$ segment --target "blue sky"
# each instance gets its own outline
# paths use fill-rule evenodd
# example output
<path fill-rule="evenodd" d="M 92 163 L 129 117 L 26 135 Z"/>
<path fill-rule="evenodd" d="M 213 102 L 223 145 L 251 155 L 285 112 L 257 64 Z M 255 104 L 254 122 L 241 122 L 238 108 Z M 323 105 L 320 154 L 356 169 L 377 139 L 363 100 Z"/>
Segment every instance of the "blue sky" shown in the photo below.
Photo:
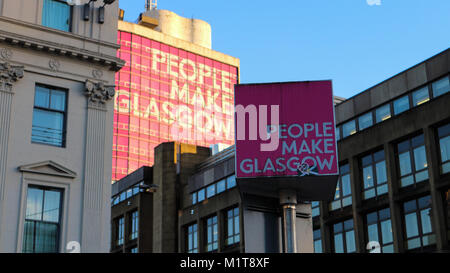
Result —
<path fill-rule="evenodd" d="M 240 58 L 241 64 L 241 83 L 295 81 L 333 79 L 334 95 L 348 98 L 450 47 L 450 0 L 380 0 L 382 5 L 369 5 L 366 0 L 281 0 L 275 1 L 257 0 L 158 0 L 158 9 L 170 10 L 184 17 L 202 19 L 212 25 L 212 49 Z M 125 10 L 125 20 L 134 22 L 145 8 L 145 0 L 120 0 L 120 7 Z"/>

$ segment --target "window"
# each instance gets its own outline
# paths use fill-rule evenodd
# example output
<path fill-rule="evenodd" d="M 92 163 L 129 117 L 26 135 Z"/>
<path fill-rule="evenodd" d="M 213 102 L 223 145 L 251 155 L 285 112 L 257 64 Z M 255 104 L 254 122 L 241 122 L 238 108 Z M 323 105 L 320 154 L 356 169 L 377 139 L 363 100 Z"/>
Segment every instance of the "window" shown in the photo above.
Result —
<path fill-rule="evenodd" d="M 230 189 L 236 186 L 236 184 L 235 175 L 231 175 L 233 176 L 229 176 L 226 180 L 227 180 L 227 189 Z"/>
<path fill-rule="evenodd" d="M 341 137 L 340 131 L 340 127 L 337 127 L 336 130 L 336 139 L 338 142 L 341 138 L 340 135 Z"/>
<path fill-rule="evenodd" d="M 136 239 L 138 238 L 139 222 L 139 220 L 138 211 L 134 211 L 131 215 L 131 231 L 130 238 L 131 240 Z"/>
<path fill-rule="evenodd" d="M 386 120 L 390 118 L 391 116 L 390 104 L 386 104 L 386 105 L 380 107 L 375 111 L 376 115 L 376 123 L 378 123 Z"/>
<path fill-rule="evenodd" d="M 71 12 L 71 8 L 65 1 L 51 0 L 44 0 L 43 5 L 42 21 L 42 25 L 48 27 L 64 31 L 70 31 Z"/>
<path fill-rule="evenodd" d="M 334 201 L 331 202 L 330 206 L 330 210 L 334 210 L 348 206 L 352 204 L 351 190 L 350 179 L 350 173 L 349 164 L 346 164 L 340 167 L 340 176 L 338 180 Z"/>
<path fill-rule="evenodd" d="M 239 215 L 239 208 L 237 207 L 232 209 L 231 209 L 226 212 L 226 245 L 232 245 L 240 242 L 240 231 L 239 222 L 240 224 Z"/>
<path fill-rule="evenodd" d="M 407 140 L 402 142 L 397 145 L 398 163 L 401 185 L 401 187 L 405 187 L 424 181 L 428 179 L 428 168 L 425 148 L 424 143 L 424 135 L 422 134 L 418 136 Z"/>
<path fill-rule="evenodd" d="M 191 197 L 192 205 L 195 205 L 197 202 L 197 192 L 195 192 L 191 194 Z"/>
<path fill-rule="evenodd" d="M 409 96 L 407 95 L 406 95 L 394 101 L 393 106 L 394 104 L 394 114 L 397 115 L 408 110 L 409 110 L 410 106 L 409 100 Z"/>
<path fill-rule="evenodd" d="M 51 145 L 61 147 L 65 147 L 65 126 L 66 104 L 66 92 L 62 90 L 58 90 L 38 85 L 36 87 L 32 126 L 32 136 L 31 138 L 33 143 L 38 143 Z"/>
<path fill-rule="evenodd" d="M 201 202 L 205 200 L 205 189 L 200 189 L 202 190 L 199 190 L 197 195 L 198 201 L 199 202 Z"/>
<path fill-rule="evenodd" d="M 217 216 L 209 217 L 206 221 L 207 226 L 206 227 L 206 249 L 208 252 L 213 251 L 218 249 L 218 231 Z"/>
<path fill-rule="evenodd" d="M 431 200 L 430 196 L 426 196 L 416 200 L 412 200 L 404 203 L 403 207 L 404 211 L 404 218 L 406 242 L 406 249 L 415 249 L 423 247 L 429 245 L 435 244 L 435 236 L 433 233 L 431 221 Z"/>
<path fill-rule="evenodd" d="M 343 138 L 347 137 L 356 133 L 356 127 L 355 120 L 353 120 L 351 121 L 346 123 L 342 126 L 343 130 Z"/>
<path fill-rule="evenodd" d="M 346 221 L 338 223 L 333 225 L 334 243 L 334 249 L 335 253 L 352 253 L 356 251 L 356 247 L 354 230 L 353 225 L 353 219 L 351 219 Z"/>
<path fill-rule="evenodd" d="M 391 209 L 387 208 L 367 214 L 366 218 L 367 230 L 367 242 L 371 242 L 374 241 L 379 243 L 381 248 L 382 253 L 394 253 L 393 242 L 393 237 L 391 221 L 390 216 L 390 210 Z"/>
<path fill-rule="evenodd" d="M 450 91 L 450 86 L 449 77 L 447 76 L 443 78 L 436 81 L 432 83 L 433 97 L 437 97 L 442 95 Z"/>
<path fill-rule="evenodd" d="M 118 246 L 123 245 L 124 241 L 124 217 L 121 217 L 116 220 L 116 232 L 117 230 L 116 237 L 116 245 Z"/>
<path fill-rule="evenodd" d="M 314 201 L 311 203 L 312 209 L 312 217 L 315 217 L 320 215 L 320 202 L 318 201 Z"/>
<path fill-rule="evenodd" d="M 322 244 L 321 235 L 320 229 L 318 229 L 313 231 L 314 247 L 314 253 L 321 253 L 323 252 L 322 248 Z"/>
<path fill-rule="evenodd" d="M 441 172 L 442 174 L 449 173 L 450 171 L 450 123 L 446 125 L 438 128 L 438 133 L 440 150 L 441 168 Z"/>
<path fill-rule="evenodd" d="M 384 150 L 382 150 L 375 153 L 366 156 L 361 159 L 362 172 L 363 178 L 364 187 L 363 192 L 363 198 L 368 199 L 384 194 L 388 192 L 387 178 L 385 157 Z"/>
<path fill-rule="evenodd" d="M 197 224 L 193 224 L 187 227 L 188 232 L 187 234 L 188 234 L 187 238 L 188 244 L 188 253 L 198 253 L 198 233 L 197 235 L 198 228 Z"/>
<path fill-rule="evenodd" d="M 25 219 L 24 229 L 23 250 L 24 253 L 55 253 L 59 251 L 60 226 L 61 220 L 62 190 L 43 187 L 29 186 L 27 191 L 27 195 Z"/>
<path fill-rule="evenodd" d="M 138 253 L 138 249 L 139 248 L 135 247 L 130 249 L 130 253 Z"/>
<path fill-rule="evenodd" d="M 412 98 L 413 106 L 417 106 L 429 101 L 429 91 L 427 86 L 426 86 L 412 93 Z"/>
<path fill-rule="evenodd" d="M 372 112 L 370 112 L 368 113 L 363 115 L 358 118 L 359 128 L 359 130 L 363 130 L 367 128 L 372 126 L 373 124 L 373 119 Z"/>
<path fill-rule="evenodd" d="M 224 179 L 220 181 L 217 184 L 217 194 L 224 192 L 226 189 L 226 180 Z"/>
<path fill-rule="evenodd" d="M 216 194 L 216 190 L 215 186 L 217 185 L 214 184 L 207 187 L 207 198 L 211 198 L 212 197 Z"/>

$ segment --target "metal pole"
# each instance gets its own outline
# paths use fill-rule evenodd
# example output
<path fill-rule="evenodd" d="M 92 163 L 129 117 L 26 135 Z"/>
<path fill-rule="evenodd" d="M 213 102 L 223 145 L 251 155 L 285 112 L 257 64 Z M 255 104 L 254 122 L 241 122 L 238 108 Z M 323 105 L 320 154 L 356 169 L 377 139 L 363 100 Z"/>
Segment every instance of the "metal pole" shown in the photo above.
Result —
<path fill-rule="evenodd" d="M 295 191 L 284 190 L 279 193 L 280 200 L 280 204 L 282 208 L 282 223 L 283 253 L 297 253 L 296 234 L 296 215 L 297 195 Z"/>

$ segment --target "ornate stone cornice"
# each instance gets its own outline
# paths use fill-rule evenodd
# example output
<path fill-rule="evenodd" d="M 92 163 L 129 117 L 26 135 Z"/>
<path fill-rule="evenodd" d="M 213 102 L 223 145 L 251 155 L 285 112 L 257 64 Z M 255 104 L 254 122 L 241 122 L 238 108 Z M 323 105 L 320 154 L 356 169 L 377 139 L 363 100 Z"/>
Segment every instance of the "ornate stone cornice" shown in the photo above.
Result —
<path fill-rule="evenodd" d="M 16 66 L 12 65 L 9 63 L 1 63 L 0 61 L 0 91 L 12 93 L 12 87 L 13 83 L 17 81 L 24 76 L 24 67 L 22 66 Z"/>
<path fill-rule="evenodd" d="M 85 83 L 85 96 L 88 97 L 88 102 L 90 106 L 98 107 L 103 109 L 107 101 L 108 101 L 114 97 L 115 93 L 115 86 L 108 86 L 103 83 L 104 82 L 95 82 L 88 79 Z"/>

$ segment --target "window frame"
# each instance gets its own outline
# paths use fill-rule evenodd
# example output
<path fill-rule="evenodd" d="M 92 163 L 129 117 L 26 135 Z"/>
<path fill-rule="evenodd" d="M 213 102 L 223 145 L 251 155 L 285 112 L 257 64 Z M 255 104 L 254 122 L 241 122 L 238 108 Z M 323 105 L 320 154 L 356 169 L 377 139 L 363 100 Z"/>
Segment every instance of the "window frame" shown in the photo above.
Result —
<path fill-rule="evenodd" d="M 218 251 L 219 239 L 218 217 L 217 215 L 212 215 L 210 216 L 205 218 L 204 222 L 205 230 L 204 237 L 205 235 L 204 241 L 205 239 L 205 251 L 208 252 L 213 253 Z M 210 230 L 212 232 L 211 236 L 212 240 L 210 243 L 208 239 Z M 217 233 L 216 239 L 214 241 L 214 231 L 218 232 Z M 211 224 L 210 222 L 211 219 Z"/>
<path fill-rule="evenodd" d="M 226 248 L 227 247 L 231 247 L 240 244 L 241 240 L 241 226 L 240 209 L 239 206 L 228 209 L 225 210 L 225 219 L 224 224 L 225 226 L 223 230 L 225 231 L 224 238 Z M 232 224 L 233 230 L 231 234 L 232 235 L 230 235 L 228 227 L 229 225 L 229 221 L 232 220 Z M 239 223 L 239 230 L 236 232 L 235 228 L 236 226 L 236 218 L 238 218 Z M 229 215 L 229 212 L 232 212 L 232 218 L 230 219 Z M 230 243 L 229 243 L 230 238 L 234 242 Z M 237 210 L 237 216 L 235 213 Z M 238 239 L 235 238 L 237 237 Z"/>
<path fill-rule="evenodd" d="M 425 138 L 423 143 L 417 146 L 413 146 L 412 140 L 416 138 L 422 136 L 424 139 L 425 137 L 424 133 L 420 133 L 415 135 L 414 135 L 396 142 L 395 145 L 395 156 L 397 175 L 397 180 L 400 189 L 407 188 L 412 186 L 416 186 L 417 184 L 425 182 L 429 180 L 429 164 L 428 159 L 426 156 L 427 148 L 425 144 Z M 427 167 L 418 171 L 416 169 L 416 164 L 414 154 L 414 150 L 421 147 L 423 146 L 425 150 L 425 158 L 427 162 Z M 401 171 L 400 160 L 399 155 L 408 152 L 410 164 L 411 172 L 402 176 Z M 398 148 L 399 144 L 406 142 L 407 140 L 409 146 L 407 151 L 403 151 L 400 153 Z M 413 183 L 405 186 L 402 185 L 402 179 L 412 175 Z M 428 178 L 418 182 L 416 180 L 416 175 L 426 171 Z"/>
<path fill-rule="evenodd" d="M 73 31 L 73 21 L 74 15 L 73 6 L 69 5 L 66 1 L 56 0 L 50 0 L 52 1 L 67 5 L 69 8 L 69 17 L 67 18 L 68 22 L 68 31 L 57 28 L 45 25 L 44 24 L 43 20 L 44 16 L 43 11 L 44 13 L 44 6 L 42 6 L 41 19 L 41 25 L 43 26 L 51 29 L 65 32 L 70 33 Z M 44 5 L 45 0 L 44 0 L 43 5 Z"/>
<path fill-rule="evenodd" d="M 332 239 L 333 253 L 356 253 L 357 249 L 357 243 L 358 243 L 356 239 L 355 228 L 353 218 L 352 218 L 345 220 L 334 223 L 331 225 L 332 231 Z M 347 236 L 346 236 L 348 232 L 353 232 L 354 248 L 355 250 L 352 252 L 348 252 L 347 240 Z M 338 234 L 342 234 L 343 250 L 343 252 L 336 252 L 336 235 L 340 235 Z M 350 222 L 351 221 L 352 223 L 352 228 L 350 229 L 346 229 L 345 224 L 346 222 Z M 335 232 L 335 226 L 339 224 L 342 226 L 342 230 L 337 232 Z"/>
<path fill-rule="evenodd" d="M 351 175 L 350 164 L 348 163 L 344 163 L 339 165 L 340 174 L 338 178 L 338 181 L 336 187 L 336 191 L 339 189 L 339 196 L 336 200 L 336 193 L 334 199 L 330 202 L 329 203 L 329 208 L 328 206 L 329 211 L 335 211 L 349 207 L 351 207 L 353 203 L 352 191 L 351 186 L 352 182 Z M 343 185 L 342 180 L 343 176 L 347 176 L 348 174 L 349 178 L 350 188 L 350 192 L 349 194 L 344 196 L 343 193 Z M 348 198 L 350 197 L 350 204 L 344 206 L 343 202 L 345 201 L 343 200 Z M 348 166 L 348 171 L 344 173 L 340 170 L 346 166 Z M 334 209 L 332 207 L 334 203 L 335 205 L 338 201 L 340 206 Z"/>
<path fill-rule="evenodd" d="M 189 224 L 186 227 L 186 252 L 189 253 L 199 253 L 199 249 L 198 230 L 198 223 L 196 222 Z M 192 237 L 192 248 L 189 248 L 189 244 Z M 192 232 L 190 229 L 192 226 Z M 196 245 L 196 247 L 193 246 Z"/>
<path fill-rule="evenodd" d="M 393 234 L 392 219 L 389 206 L 384 208 L 380 209 L 365 214 L 364 220 L 365 228 L 365 237 L 366 243 L 369 243 L 369 225 L 375 225 L 376 223 L 377 230 L 378 242 L 380 246 L 380 249 L 381 253 L 391 253 L 391 252 L 384 252 L 383 249 L 387 247 L 392 246 L 392 251 L 393 249 L 392 254 L 394 251 L 394 239 Z M 383 241 L 383 235 L 382 228 L 381 224 L 388 221 L 390 222 L 391 232 L 392 241 L 388 243 L 385 244 Z M 368 218 L 369 214 L 376 214 L 377 220 L 373 223 L 369 223 L 369 222 Z M 387 218 L 381 219 L 380 214 L 380 213 L 386 209 L 389 213 L 389 217 Z"/>
<path fill-rule="evenodd" d="M 388 186 L 388 182 L 389 178 L 387 174 L 386 154 L 384 150 L 385 149 L 381 149 L 364 155 L 360 157 L 359 162 L 361 179 L 362 185 L 361 189 L 362 199 L 367 200 L 378 197 L 389 193 L 387 192 L 381 194 L 378 194 L 379 187 L 384 186 Z M 365 186 L 364 169 L 370 166 L 372 170 L 373 182 L 373 186 L 366 188 Z M 381 183 L 379 181 L 377 172 L 376 165 L 384 161 L 384 167 L 386 174 L 386 181 Z M 366 198 L 365 193 L 373 189 L 376 194 L 372 197 Z M 371 163 L 364 166 L 363 159 L 369 156 L 371 157 Z M 383 158 L 375 161 L 375 154 L 379 153 L 383 151 Z"/>
<path fill-rule="evenodd" d="M 425 248 L 436 244 L 436 234 L 433 228 L 433 219 L 432 215 L 429 215 L 430 219 L 430 225 L 432 232 L 428 233 L 423 233 L 423 222 L 421 212 L 428 209 L 430 213 L 432 208 L 431 199 L 431 195 L 426 195 L 413 199 L 404 201 L 401 208 L 402 210 L 402 229 L 404 241 L 405 251 L 423 251 Z M 417 224 L 418 236 L 408 237 L 407 231 L 406 220 L 406 216 L 411 214 L 415 213 Z M 420 239 L 420 247 L 414 248 L 408 248 L 408 242 L 416 239 Z M 405 204 L 414 201 L 415 201 L 415 209 L 411 211 L 405 212 Z M 430 201 L 428 205 L 424 207 L 420 207 L 419 200 L 423 199 L 429 197 Z M 434 243 L 425 245 L 423 239 L 425 237 L 432 238 L 434 241 Z"/>
<path fill-rule="evenodd" d="M 438 155 L 439 153 L 439 165 L 440 173 L 441 175 L 445 175 L 450 173 L 450 170 L 448 172 L 444 172 L 444 165 L 448 165 L 450 169 L 450 158 L 450 156 L 448 160 L 444 161 L 443 162 L 442 153 L 441 140 L 445 138 L 450 137 L 450 130 L 447 132 L 442 134 L 442 137 L 439 132 L 439 131 L 442 127 L 442 129 L 448 126 L 450 127 L 450 122 L 446 124 L 444 124 L 442 125 L 437 127 L 436 130 L 437 143 L 439 148 Z"/>
<path fill-rule="evenodd" d="M 129 236 L 130 240 L 137 240 L 139 236 L 139 211 L 137 210 L 135 210 L 130 213 L 130 225 L 129 223 L 130 228 L 130 232 Z"/>

